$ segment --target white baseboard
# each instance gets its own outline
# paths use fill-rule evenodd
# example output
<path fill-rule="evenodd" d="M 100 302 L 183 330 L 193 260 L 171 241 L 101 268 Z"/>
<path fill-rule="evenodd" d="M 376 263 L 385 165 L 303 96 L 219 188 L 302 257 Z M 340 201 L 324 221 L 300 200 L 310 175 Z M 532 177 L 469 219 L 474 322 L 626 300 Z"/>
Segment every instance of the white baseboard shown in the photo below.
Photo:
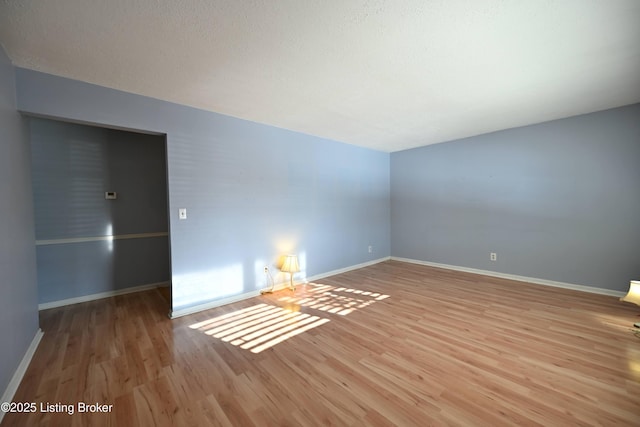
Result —
<path fill-rule="evenodd" d="M 260 295 L 260 290 L 255 290 L 250 292 L 245 293 L 226 298 L 216 300 L 206 303 L 196 305 L 181 309 L 175 310 L 170 311 L 169 316 L 172 320 L 173 319 L 196 313 L 202 311 L 239 301 L 255 297 Z"/>
<path fill-rule="evenodd" d="M 260 289 L 227 298 L 217 300 L 170 312 L 169 317 L 173 319 L 224 305 L 255 297 L 261 295 Z M 374 260 L 327 272 L 312 276 L 299 280 L 294 280 L 294 285 L 300 285 L 319 280 L 323 278 L 332 276 L 372 265 L 392 259 L 389 257 L 385 257 Z M 273 291 L 277 291 L 289 287 L 289 281 L 275 283 Z"/>
<path fill-rule="evenodd" d="M 491 271 L 445 264 L 398 257 L 391 257 L 392 260 L 422 265 L 446 269 L 471 273 L 507 279 L 529 283 L 580 291 L 611 296 L 620 297 L 625 296 L 624 292 L 595 287 L 548 280 Z"/>
<path fill-rule="evenodd" d="M 377 264 L 391 259 L 391 257 L 385 257 L 381 258 L 354 265 L 347 267 L 323 273 L 306 278 L 302 283 L 306 283 L 322 279 L 328 277 L 340 274 L 354 270 Z"/>
<path fill-rule="evenodd" d="M 96 300 L 121 295 L 148 290 L 160 287 L 165 287 L 169 285 L 168 281 L 143 285 L 128 288 L 82 296 L 56 301 L 39 304 L 37 309 L 43 310 L 74 304 Z"/>
<path fill-rule="evenodd" d="M 0 400 L 0 402 L 11 402 L 25 374 L 27 369 L 44 334 L 41 329 L 38 329 L 30 345 L 27 350 L 7 387 Z M 0 411 L 0 424 L 6 412 Z"/>

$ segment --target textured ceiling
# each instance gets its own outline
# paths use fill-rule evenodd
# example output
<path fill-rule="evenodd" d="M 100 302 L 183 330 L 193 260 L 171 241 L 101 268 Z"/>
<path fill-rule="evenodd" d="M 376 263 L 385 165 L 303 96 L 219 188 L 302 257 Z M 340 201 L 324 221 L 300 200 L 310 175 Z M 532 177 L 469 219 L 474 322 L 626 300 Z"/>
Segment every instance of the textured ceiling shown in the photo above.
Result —
<path fill-rule="evenodd" d="M 369 1 L 239 0 L 65 0 L 51 1 L 0 1 L 0 42 L 15 65 L 375 149 L 393 151 L 640 102 L 640 0 L 373 0 Z"/>

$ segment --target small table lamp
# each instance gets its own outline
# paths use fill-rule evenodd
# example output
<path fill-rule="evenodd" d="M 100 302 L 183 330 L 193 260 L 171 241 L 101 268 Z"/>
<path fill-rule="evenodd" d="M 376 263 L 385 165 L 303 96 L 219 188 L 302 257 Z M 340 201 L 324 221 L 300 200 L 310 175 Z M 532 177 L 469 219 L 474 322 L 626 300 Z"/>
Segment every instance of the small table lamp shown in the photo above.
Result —
<path fill-rule="evenodd" d="M 298 259 L 297 255 L 286 255 L 282 264 L 281 271 L 290 273 L 290 289 L 295 290 L 293 283 L 293 276 L 295 272 L 299 272 L 300 270 Z"/>
<path fill-rule="evenodd" d="M 630 302 L 640 306 L 640 281 L 631 281 L 628 293 L 624 297 L 620 298 L 621 301 Z M 640 328 L 640 322 L 636 322 L 633 326 Z"/>

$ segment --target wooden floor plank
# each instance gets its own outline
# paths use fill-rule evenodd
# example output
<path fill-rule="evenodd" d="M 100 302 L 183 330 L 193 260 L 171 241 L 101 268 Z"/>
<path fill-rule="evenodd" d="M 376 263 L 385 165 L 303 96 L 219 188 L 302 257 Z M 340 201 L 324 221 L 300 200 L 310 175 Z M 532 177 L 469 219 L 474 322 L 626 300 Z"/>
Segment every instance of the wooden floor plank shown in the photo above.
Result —
<path fill-rule="evenodd" d="M 342 425 L 358 426 L 489 425 L 585 425 L 640 426 L 640 339 L 631 331 L 640 309 L 616 298 L 398 262 L 389 261 L 297 287 L 295 294 L 287 289 L 170 321 L 166 316 L 166 301 L 159 291 L 148 291 L 42 311 L 39 318 L 44 335 L 13 401 L 52 404 L 100 403 L 114 406 L 109 413 L 6 413 L 1 426 L 65 425 L 128 426 L 146 425 L 293 426 Z"/>

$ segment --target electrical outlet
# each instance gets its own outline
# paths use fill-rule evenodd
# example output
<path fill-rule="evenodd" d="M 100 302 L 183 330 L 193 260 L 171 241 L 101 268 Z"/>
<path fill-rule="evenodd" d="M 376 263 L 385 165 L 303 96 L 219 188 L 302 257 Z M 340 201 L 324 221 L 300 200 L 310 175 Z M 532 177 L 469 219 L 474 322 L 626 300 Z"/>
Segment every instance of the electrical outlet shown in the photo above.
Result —
<path fill-rule="evenodd" d="M 368 247 L 368 253 L 373 253 L 373 247 L 374 246 L 370 245 Z"/>
<path fill-rule="evenodd" d="M 493 261 L 497 261 L 497 253 L 492 253 L 494 252 L 490 253 L 490 260 Z"/>
<path fill-rule="evenodd" d="M 269 272 L 269 267 L 267 266 L 264 267 L 264 272 L 265 274 Z"/>

